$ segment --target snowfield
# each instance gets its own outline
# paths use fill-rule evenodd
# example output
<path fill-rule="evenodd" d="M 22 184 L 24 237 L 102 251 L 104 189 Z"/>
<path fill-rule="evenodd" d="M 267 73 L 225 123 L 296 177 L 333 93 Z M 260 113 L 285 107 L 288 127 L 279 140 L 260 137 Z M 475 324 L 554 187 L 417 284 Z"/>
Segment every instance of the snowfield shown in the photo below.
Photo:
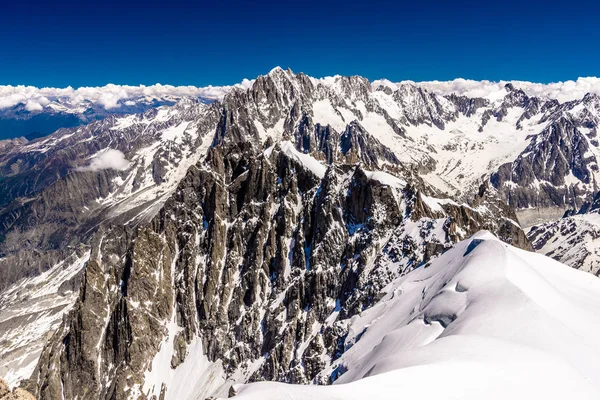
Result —
<path fill-rule="evenodd" d="M 49 332 L 53 332 L 60 324 L 64 315 L 71 309 L 76 299 L 78 292 L 73 292 L 68 285 L 62 289 L 62 285 L 75 278 L 78 273 L 83 269 L 90 256 L 90 250 L 78 256 L 75 253 L 38 276 L 24 279 L 3 292 L 0 292 L 0 377 L 5 379 L 10 388 L 17 386 L 22 379 L 30 377 L 37 364 L 40 355 L 48 337 Z"/>
<path fill-rule="evenodd" d="M 600 328 L 600 280 L 590 274 L 572 269 L 545 256 L 524 251 L 505 244 L 488 232 L 479 232 L 426 265 L 392 282 L 387 288 L 385 297 L 376 305 L 351 320 L 346 346 L 352 345 L 331 367 L 332 377 L 340 377 L 330 386 L 305 386 L 266 382 L 234 386 L 238 399 L 398 399 L 600 399 L 600 343 L 595 336 Z"/>

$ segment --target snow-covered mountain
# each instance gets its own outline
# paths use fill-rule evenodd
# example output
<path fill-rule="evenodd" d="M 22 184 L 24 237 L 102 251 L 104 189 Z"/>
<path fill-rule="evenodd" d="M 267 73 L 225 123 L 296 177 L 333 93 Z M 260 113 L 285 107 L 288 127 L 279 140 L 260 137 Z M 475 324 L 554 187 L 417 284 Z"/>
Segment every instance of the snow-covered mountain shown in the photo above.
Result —
<path fill-rule="evenodd" d="M 498 86 L 479 97 L 428 89 L 413 83 L 370 82 L 360 77 L 314 78 L 276 68 L 266 75 L 227 90 L 220 99 L 209 102 L 185 96 L 172 105 L 156 105 L 143 113 L 110 116 L 83 126 L 61 129 L 49 136 L 31 141 L 13 140 L 0 144 L 0 372 L 12 385 L 20 383 L 41 398 L 127 398 L 148 397 L 185 398 L 226 394 L 232 384 L 259 380 L 328 384 L 336 375 L 331 368 L 363 339 L 351 322 L 389 306 L 389 289 L 414 272 L 427 271 L 442 253 L 481 230 L 490 231 L 502 241 L 524 249 L 532 248 L 518 221 L 526 226 L 591 202 L 596 191 L 598 99 L 594 94 L 563 102 L 544 96 L 535 97 L 515 83 Z M 447 262 L 448 275 L 463 268 Z M 578 268 L 579 259 L 565 259 Z"/>
<path fill-rule="evenodd" d="M 596 275 L 600 275 L 600 193 L 595 196 L 593 202 L 584 204 L 579 210 L 568 210 L 562 218 L 534 226 L 528 231 L 528 236 L 537 251 L 564 263 Z"/>
<path fill-rule="evenodd" d="M 481 83 L 483 97 L 441 93 L 441 84 L 404 82 L 397 84 L 386 81 L 371 82 L 359 77 L 338 77 L 317 79 L 276 68 L 267 75 L 233 87 L 199 89 L 195 88 L 149 89 L 124 87 L 97 88 L 90 100 L 81 100 L 84 93 L 72 94 L 66 99 L 79 107 L 93 101 L 106 111 L 122 110 L 125 114 L 136 110 L 136 101 L 146 102 L 142 108 L 155 107 L 163 100 L 171 102 L 181 98 L 169 93 L 193 93 L 217 100 L 233 90 L 238 93 L 222 104 L 238 103 L 246 107 L 241 117 L 250 119 L 259 138 L 314 134 L 315 125 L 330 129 L 315 135 L 343 135 L 350 137 L 365 133 L 393 153 L 393 157 L 377 161 L 402 164 L 419 170 L 427 183 L 454 196 L 469 192 L 467 196 L 491 175 L 492 184 L 502 192 L 512 206 L 524 210 L 520 214 L 526 225 L 531 225 L 540 216 L 559 216 L 568 208 L 578 208 L 596 192 L 598 142 L 596 138 L 598 120 L 599 96 L 592 91 L 583 97 L 561 103 L 550 96 L 566 98 L 564 92 L 553 87 L 545 91 L 534 85 L 522 82 L 508 83 L 503 87 L 489 88 L 489 83 Z M 453 86 L 457 93 L 479 93 L 475 90 L 458 90 L 469 83 L 454 81 Z M 37 93 L 21 100 L 20 107 L 29 102 L 41 104 Z M 573 91 L 583 88 L 598 89 L 591 83 L 578 81 Z M 321 153 L 331 158 L 332 149 L 320 148 Z M 247 86 L 250 99 L 240 99 Z M 540 97 L 531 96 L 527 91 L 537 93 Z M 163 96 L 151 95 L 143 93 L 158 93 Z M 127 108 L 126 103 L 133 103 L 132 108 Z M 436 89 L 430 93 L 426 87 Z M 370 162 L 376 161 L 370 154 Z"/>
<path fill-rule="evenodd" d="M 426 399 L 527 399 L 534 398 L 557 399 L 563 398 L 596 399 L 600 397 L 600 346 L 594 334 L 600 327 L 600 320 L 597 310 L 600 305 L 600 280 L 589 274 L 570 269 L 546 257 L 521 250 L 503 243 L 487 232 L 481 232 L 459 244 L 427 265 L 393 281 L 386 287 L 384 296 L 377 305 L 348 321 L 339 321 L 349 325 L 348 334 L 343 340 L 344 354 L 333 362 L 325 358 L 329 364 L 322 372 L 335 378 L 333 386 L 303 386 L 268 382 L 234 386 L 235 399 L 394 399 L 400 397 Z"/>

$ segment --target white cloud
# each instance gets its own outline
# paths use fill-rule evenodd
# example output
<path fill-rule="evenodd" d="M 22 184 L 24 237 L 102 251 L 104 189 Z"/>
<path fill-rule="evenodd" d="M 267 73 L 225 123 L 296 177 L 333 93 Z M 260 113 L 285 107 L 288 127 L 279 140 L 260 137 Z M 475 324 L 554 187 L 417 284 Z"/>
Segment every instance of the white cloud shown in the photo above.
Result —
<path fill-rule="evenodd" d="M 209 86 L 205 87 L 164 85 L 158 84 L 147 86 L 143 85 L 137 86 L 117 85 L 111 84 L 101 87 L 82 87 L 75 90 L 71 87 L 63 88 L 39 88 L 31 86 L 20 86 L 0 85 L 0 109 L 10 108 L 22 103 L 31 111 L 39 110 L 53 101 L 59 100 L 68 102 L 75 107 L 82 106 L 88 102 L 94 103 L 108 110 L 118 108 L 120 101 L 131 105 L 133 100 L 138 98 L 193 97 L 201 97 L 213 100 L 218 100 L 235 87 L 248 88 L 254 82 L 245 78 L 241 83 L 231 86 Z"/>
<path fill-rule="evenodd" d="M 372 87 L 386 86 L 395 89 L 400 84 L 412 84 L 423 88 L 430 92 L 445 95 L 453 93 L 470 97 L 481 97 L 492 99 L 502 97 L 506 94 L 504 87 L 507 83 L 511 83 L 516 87 L 522 89 L 529 95 L 549 99 L 555 99 L 562 103 L 568 101 L 582 99 L 588 92 L 600 94 L 600 78 L 594 77 L 584 77 L 577 80 L 544 84 L 524 81 L 500 81 L 496 82 L 484 80 L 478 81 L 459 78 L 449 81 L 429 81 L 417 82 L 408 80 L 395 83 L 387 79 L 380 79 L 372 81 Z M 312 78 L 314 84 L 320 83 L 331 88 L 340 76 L 336 75 L 320 78 Z"/>
<path fill-rule="evenodd" d="M 419 82 L 405 81 L 400 83 L 412 83 L 424 88 L 429 91 L 443 95 L 454 93 L 471 97 L 479 97 L 494 98 L 498 93 L 502 92 L 504 87 L 507 83 L 511 83 L 516 87 L 521 89 L 529 95 L 539 97 L 551 99 L 555 99 L 562 103 L 568 101 L 580 99 L 584 97 L 586 93 L 593 93 L 600 94 L 600 78 L 594 77 L 579 78 L 575 81 L 570 80 L 568 81 L 545 84 L 522 81 L 501 81 L 497 82 L 468 80 L 460 78 L 450 81 L 439 81 Z"/>
<path fill-rule="evenodd" d="M 25 103 L 25 108 L 29 111 L 39 111 L 43 110 L 43 106 L 38 102 L 33 100 L 28 100 L 26 104 Z"/>
<path fill-rule="evenodd" d="M 213 100 L 220 100 L 235 87 L 245 89 L 249 88 L 253 84 L 253 80 L 244 79 L 241 83 L 231 86 L 209 86 L 205 87 L 185 86 L 177 86 L 157 84 L 149 86 L 133 86 L 109 84 L 103 87 L 59 88 L 38 88 L 30 86 L 0 86 L 0 109 L 9 108 L 21 103 L 30 111 L 40 110 L 50 103 L 58 100 L 70 103 L 74 107 L 86 106 L 88 102 L 96 104 L 108 110 L 115 109 L 122 103 L 129 105 L 135 104 L 133 100 L 141 98 L 160 98 L 201 97 Z M 494 98 L 502 94 L 504 85 L 509 82 L 533 96 L 555 99 L 561 102 L 579 99 L 589 92 L 600 94 L 600 78 L 592 77 L 586 77 L 571 81 L 559 82 L 546 84 L 521 81 L 476 81 L 459 78 L 451 81 L 434 81 L 422 82 L 404 81 L 399 83 L 411 83 L 422 87 L 429 91 L 443 95 L 451 93 L 473 97 Z M 335 84 L 337 76 L 317 79 L 312 78 L 314 83 L 320 83 L 330 86 Z M 386 79 L 373 81 L 374 87 L 381 84 L 391 87 L 398 85 Z"/>
<path fill-rule="evenodd" d="M 105 169 L 109 169 L 124 170 L 129 166 L 130 162 L 126 159 L 124 155 L 121 151 L 113 149 L 108 149 L 101 152 L 94 156 L 91 160 L 90 165 L 78 168 L 78 170 L 83 171 L 95 171 Z"/>

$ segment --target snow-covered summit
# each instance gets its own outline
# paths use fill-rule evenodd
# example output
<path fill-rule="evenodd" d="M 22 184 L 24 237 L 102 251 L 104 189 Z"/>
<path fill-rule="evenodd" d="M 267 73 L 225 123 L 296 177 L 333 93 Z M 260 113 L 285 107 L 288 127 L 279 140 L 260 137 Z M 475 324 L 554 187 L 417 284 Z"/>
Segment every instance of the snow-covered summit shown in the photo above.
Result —
<path fill-rule="evenodd" d="M 235 387 L 238 399 L 362 399 L 367 398 L 390 399 L 400 397 L 426 399 L 529 399 L 534 398 L 557 399 L 563 398 L 596 399 L 600 397 L 600 345 L 594 336 L 600 327 L 600 281 L 591 275 L 571 269 L 544 256 L 520 250 L 501 242 L 488 232 L 483 231 L 457 245 L 434 261 L 390 283 L 384 298 L 375 306 L 352 319 L 349 332 L 344 345 L 349 348 L 331 367 L 332 377 L 340 376 L 332 386 L 300 386 L 275 383 L 257 383 Z"/>

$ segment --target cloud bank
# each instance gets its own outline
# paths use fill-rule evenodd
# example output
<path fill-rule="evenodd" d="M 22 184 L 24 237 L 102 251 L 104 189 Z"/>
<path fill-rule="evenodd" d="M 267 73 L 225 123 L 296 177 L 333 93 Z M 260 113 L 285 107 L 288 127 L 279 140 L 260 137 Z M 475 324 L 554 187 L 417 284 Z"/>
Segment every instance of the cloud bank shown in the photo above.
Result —
<path fill-rule="evenodd" d="M 209 86 L 205 87 L 185 86 L 176 86 L 157 84 L 150 86 L 133 86 L 109 84 L 102 87 L 83 87 L 76 89 L 71 87 L 63 88 L 39 88 L 31 86 L 20 86 L 0 85 L 0 109 L 10 108 L 23 103 L 28 111 L 38 111 L 53 101 L 66 102 L 75 107 L 83 105 L 90 102 L 100 106 L 107 110 L 118 108 L 121 102 L 130 105 L 135 104 L 133 100 L 145 97 L 152 98 L 179 97 L 200 97 L 212 100 L 222 99 L 224 95 L 235 87 L 244 88 L 251 86 L 252 81 L 246 79 L 241 83 L 230 86 Z"/>
<path fill-rule="evenodd" d="M 164 98 L 200 97 L 212 100 L 220 100 L 230 91 L 235 88 L 247 89 L 253 84 L 252 80 L 244 79 L 241 83 L 229 86 L 209 86 L 205 87 L 185 86 L 177 86 L 157 84 L 149 86 L 133 86 L 109 84 L 103 87 L 59 88 L 38 88 L 31 86 L 0 86 L 0 109 L 6 109 L 23 103 L 28 111 L 40 111 L 52 102 L 65 102 L 73 107 L 86 106 L 93 103 L 107 110 L 118 108 L 122 104 L 131 106 L 135 104 L 134 100 L 142 98 Z M 428 81 L 424 82 L 404 81 L 397 84 L 385 79 L 373 81 L 373 86 L 384 85 L 392 87 L 405 83 L 415 84 L 431 92 L 443 95 L 452 93 L 474 97 L 494 98 L 502 95 L 505 83 L 511 83 L 532 96 L 553 99 L 563 102 L 580 99 L 588 92 L 600 94 L 600 77 L 585 77 L 574 80 L 546 84 L 521 81 L 478 81 L 459 78 L 451 81 Z M 313 80 L 328 85 L 334 84 L 335 77 L 326 77 Z"/>
<path fill-rule="evenodd" d="M 502 80 L 497 82 L 485 80 L 479 81 L 460 78 L 449 81 L 424 81 L 418 82 L 407 80 L 395 83 L 387 79 L 380 79 L 372 81 L 372 87 L 376 88 L 381 85 L 389 87 L 395 90 L 399 85 L 410 84 L 418 86 L 430 92 L 442 95 L 447 95 L 452 93 L 469 97 L 483 97 L 491 100 L 503 97 L 506 93 L 504 87 L 507 83 L 511 83 L 516 87 L 521 89 L 530 96 L 548 99 L 555 99 L 562 103 L 583 98 L 588 93 L 600 94 L 600 77 L 582 77 L 575 81 L 571 80 L 546 84 L 514 80 L 510 81 Z M 314 83 L 321 83 L 327 86 L 334 85 L 339 75 L 314 79 Z"/>
<path fill-rule="evenodd" d="M 108 149 L 98 154 L 91 160 L 90 165 L 82 167 L 77 168 L 77 170 L 82 171 L 96 171 L 106 169 L 124 170 L 129 166 L 130 162 L 126 159 L 124 155 L 121 151 L 113 149 Z"/>
<path fill-rule="evenodd" d="M 521 81 L 498 81 L 500 82 L 467 80 L 461 78 L 450 81 L 441 81 L 419 82 L 405 81 L 400 83 L 413 83 L 431 92 L 443 95 L 453 93 L 470 97 L 477 97 L 492 98 L 496 97 L 499 93 L 503 93 L 503 88 L 507 83 L 511 83 L 516 87 L 521 89 L 526 93 L 531 96 L 557 100 L 562 103 L 583 98 L 588 93 L 593 93 L 600 94 L 600 78 L 594 77 L 585 77 L 568 81 L 544 84 Z"/>

